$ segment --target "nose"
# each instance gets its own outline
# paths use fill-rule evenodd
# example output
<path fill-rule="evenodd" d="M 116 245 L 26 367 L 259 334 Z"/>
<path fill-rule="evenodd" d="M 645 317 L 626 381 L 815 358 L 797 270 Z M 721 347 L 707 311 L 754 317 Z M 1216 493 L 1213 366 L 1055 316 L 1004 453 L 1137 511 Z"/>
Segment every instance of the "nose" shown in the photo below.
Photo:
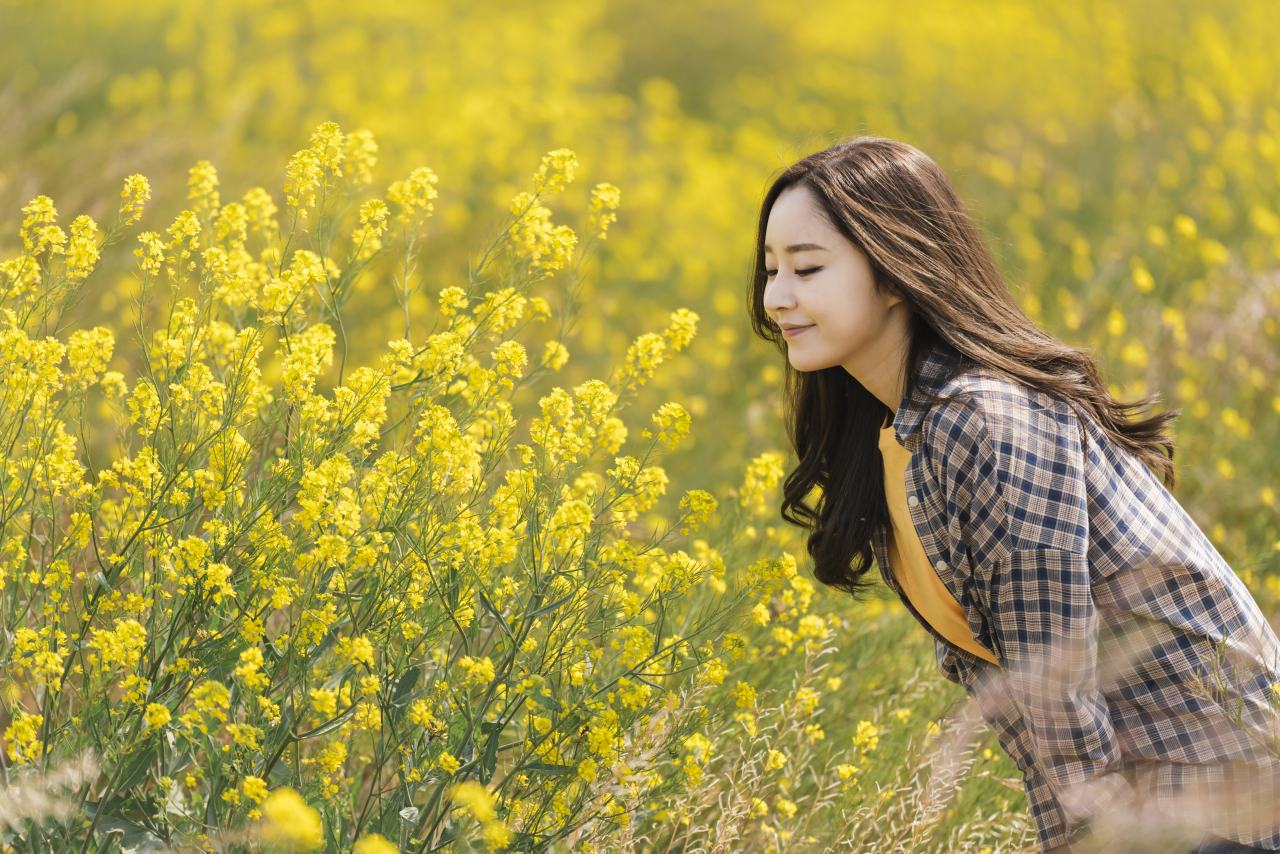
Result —
<path fill-rule="evenodd" d="M 771 282 L 767 283 L 764 293 L 763 304 L 766 311 L 776 321 L 779 312 L 795 308 L 796 302 L 785 277 L 780 270 Z"/>

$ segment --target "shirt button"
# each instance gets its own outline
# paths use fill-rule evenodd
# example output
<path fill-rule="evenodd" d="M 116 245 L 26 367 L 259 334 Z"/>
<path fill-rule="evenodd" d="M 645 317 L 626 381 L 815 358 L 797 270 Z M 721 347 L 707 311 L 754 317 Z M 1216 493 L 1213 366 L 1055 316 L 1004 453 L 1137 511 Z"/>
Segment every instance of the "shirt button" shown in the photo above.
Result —
<path fill-rule="evenodd" d="M 940 560 L 935 563 L 935 569 L 940 572 L 945 570 L 947 567 L 945 561 Z"/>
<path fill-rule="evenodd" d="M 919 504 L 919 500 L 916 495 L 912 495 L 907 498 L 907 502 L 908 506 L 913 507 L 917 506 Z"/>

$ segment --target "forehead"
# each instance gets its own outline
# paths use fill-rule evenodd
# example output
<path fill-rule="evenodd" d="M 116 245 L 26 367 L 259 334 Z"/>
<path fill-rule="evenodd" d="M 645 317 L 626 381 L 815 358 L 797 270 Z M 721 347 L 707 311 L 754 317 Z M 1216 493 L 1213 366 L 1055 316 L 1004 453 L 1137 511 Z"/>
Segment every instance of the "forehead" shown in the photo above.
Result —
<path fill-rule="evenodd" d="M 829 234 L 834 231 L 820 207 L 815 195 L 806 185 L 798 184 L 784 190 L 776 200 L 771 210 L 766 228 L 766 251 L 777 251 L 786 244 L 808 241 L 794 239 L 804 235 Z"/>

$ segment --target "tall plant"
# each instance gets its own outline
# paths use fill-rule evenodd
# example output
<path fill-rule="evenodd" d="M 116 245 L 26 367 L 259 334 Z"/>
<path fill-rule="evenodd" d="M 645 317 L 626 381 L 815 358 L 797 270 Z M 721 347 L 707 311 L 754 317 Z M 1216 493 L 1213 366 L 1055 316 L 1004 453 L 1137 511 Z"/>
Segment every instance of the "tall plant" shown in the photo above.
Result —
<path fill-rule="evenodd" d="M 364 197 L 378 149 L 367 131 L 345 135 L 330 122 L 288 163 L 284 213 L 261 187 L 223 205 L 215 167 L 203 161 L 190 171 L 189 207 L 166 230 L 137 236 L 137 376 L 107 370 L 116 340 L 110 328 L 72 329 L 75 305 L 104 248 L 122 239 L 151 193 L 142 175 L 127 179 L 118 219 L 104 237 L 87 215 L 62 232 L 52 200 L 41 196 L 24 208 L 21 254 L 0 264 L 0 440 L 0 617 L 4 751 L 0 761 L 8 785 L 91 751 L 98 772 L 74 778 L 71 815 L 18 825 L 8 844 L 29 851 L 107 851 L 117 845 L 227 850 L 276 843 L 302 848 L 433 851 L 452 845 L 539 852 L 574 834 L 603 838 L 630 820 L 629 806 L 695 780 L 697 764 L 680 753 L 690 735 L 728 711 L 707 692 L 724 680 L 722 653 L 742 648 L 730 624 L 796 572 L 790 556 L 766 556 L 742 530 L 781 471 L 776 455 L 754 460 L 730 513 L 697 489 L 682 496 L 676 518 L 652 531 L 645 515 L 669 486 L 658 459 L 688 432 L 691 418 L 678 403 L 664 404 L 635 437 L 618 414 L 666 356 L 693 339 L 698 315 L 679 309 L 664 330 L 639 336 L 612 378 L 547 391 L 526 418 L 517 391 L 563 367 L 583 260 L 614 219 L 620 193 L 604 183 L 592 190 L 585 240 L 553 221 L 545 203 L 571 181 L 577 160 L 565 149 L 549 154 L 461 285 L 439 293 L 438 332 L 412 340 L 415 271 L 437 178 L 425 167 L 390 185 L 383 200 Z M 343 311 L 363 276 L 394 287 L 406 313 L 405 337 L 389 342 L 379 364 L 348 369 Z M 565 282 L 558 329 L 529 364 L 530 323 L 552 318 L 552 306 L 530 288 L 559 270 Z M 97 465 L 88 455 L 98 400 L 115 424 L 111 461 Z M 338 384 L 316 390 L 339 348 Z M 282 360 L 280 382 L 264 382 L 263 360 Z M 710 537 L 673 548 L 712 520 Z M 750 568 L 725 580 L 725 561 Z"/>

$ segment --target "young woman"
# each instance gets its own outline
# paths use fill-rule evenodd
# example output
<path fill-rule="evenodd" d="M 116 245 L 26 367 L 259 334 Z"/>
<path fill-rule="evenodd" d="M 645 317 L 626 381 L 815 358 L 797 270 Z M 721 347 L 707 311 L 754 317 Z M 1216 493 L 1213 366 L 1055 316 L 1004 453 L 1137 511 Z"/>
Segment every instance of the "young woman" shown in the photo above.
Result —
<path fill-rule="evenodd" d="M 1174 485 L 1173 443 L 1166 431 L 1177 410 L 1136 418 L 1154 398 L 1123 405 L 1111 396 L 1090 356 L 1045 334 L 1019 309 L 947 175 L 927 155 L 901 142 L 865 136 L 807 157 L 778 176 L 761 205 L 752 305 L 754 331 L 786 352 L 787 426 L 799 463 L 784 481 L 783 517 L 809 530 L 808 547 L 819 581 L 850 593 L 866 589 L 873 558 L 887 584 L 935 639 L 938 664 L 946 677 L 965 687 L 1022 773 L 1031 812 L 1043 850 L 1134 850 L 1141 836 L 1179 821 L 1195 829 L 1199 852 L 1280 850 L 1280 733 L 1269 694 L 1280 677 L 1280 643 L 1247 590 L 1167 489 Z"/>

